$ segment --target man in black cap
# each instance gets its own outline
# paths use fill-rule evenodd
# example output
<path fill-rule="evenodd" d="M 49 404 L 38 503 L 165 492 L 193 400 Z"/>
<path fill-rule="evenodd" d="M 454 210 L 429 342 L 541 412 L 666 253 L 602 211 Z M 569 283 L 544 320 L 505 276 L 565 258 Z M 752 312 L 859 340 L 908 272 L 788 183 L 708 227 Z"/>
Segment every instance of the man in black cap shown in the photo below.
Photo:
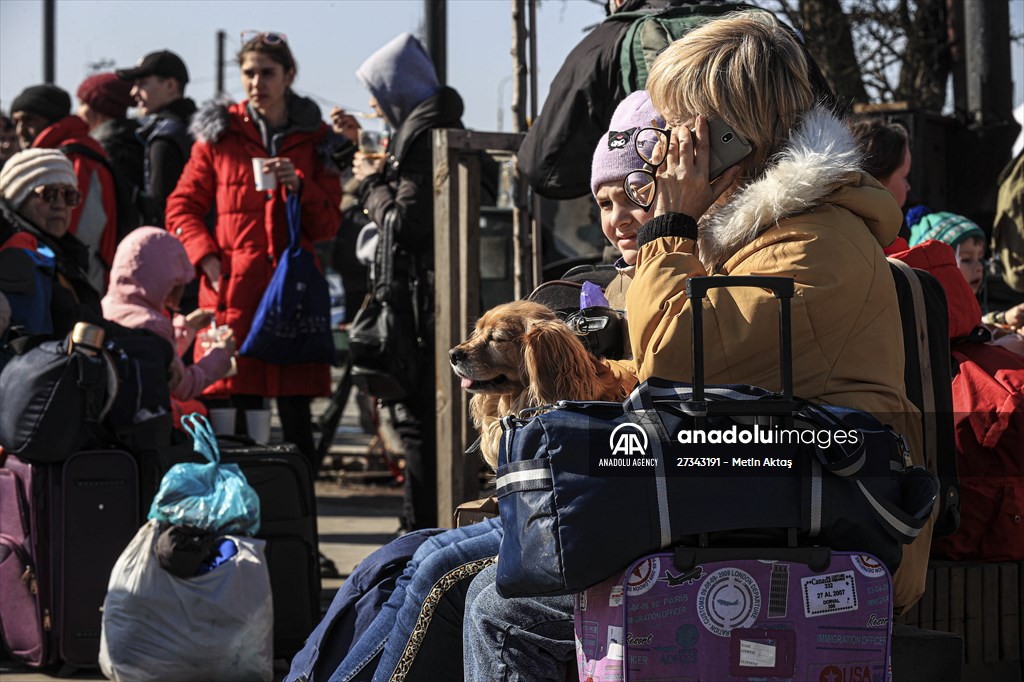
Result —
<path fill-rule="evenodd" d="M 110 170 L 110 160 L 98 142 L 89 135 L 89 128 L 85 121 L 71 113 L 71 97 L 66 91 L 50 83 L 28 87 L 12 101 L 11 113 L 22 148 L 55 149 L 63 152 L 73 164 L 82 200 L 72 211 L 69 231 L 88 247 L 89 257 L 87 272 L 89 282 L 101 296 L 105 292 L 107 274 L 112 263 L 117 241 L 117 204 L 115 179 Z"/>
<path fill-rule="evenodd" d="M 141 114 L 147 117 L 138 132 L 146 147 L 144 186 L 147 197 L 146 224 L 163 226 L 166 199 L 174 189 L 190 154 L 193 139 L 188 130 L 189 121 L 197 109 L 193 100 L 184 96 L 184 89 L 189 80 L 187 68 L 179 56 L 168 50 L 149 53 L 141 59 L 136 67 L 117 70 L 119 78 L 133 82 L 131 93 Z"/>

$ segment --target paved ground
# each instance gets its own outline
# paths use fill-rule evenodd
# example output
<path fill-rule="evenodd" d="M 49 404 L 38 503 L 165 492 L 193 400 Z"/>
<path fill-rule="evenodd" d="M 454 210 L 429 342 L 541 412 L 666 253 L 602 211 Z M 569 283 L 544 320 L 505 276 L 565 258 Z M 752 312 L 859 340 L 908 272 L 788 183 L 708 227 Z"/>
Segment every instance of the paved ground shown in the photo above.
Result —
<path fill-rule="evenodd" d="M 344 580 L 362 559 L 396 536 L 401 505 L 401 488 L 390 483 L 388 473 L 379 458 L 367 456 L 371 439 L 360 430 L 354 401 L 350 401 L 336 434 L 331 453 L 343 467 L 340 471 L 326 465 L 316 485 L 321 552 L 336 562 L 342 579 L 323 579 L 322 609 L 326 609 Z M 35 682 L 58 679 L 60 670 L 30 671 L 4 658 L 0 651 L 0 681 L 5 682 Z M 77 672 L 69 677 L 75 680 L 105 680 L 98 670 Z M 280 680 L 287 670 L 287 661 L 276 661 L 275 666 L 275 680 Z M 316 401 L 313 407 L 314 414 L 320 414 L 326 405 L 326 401 Z M 275 437 L 279 437 L 275 414 Z"/>

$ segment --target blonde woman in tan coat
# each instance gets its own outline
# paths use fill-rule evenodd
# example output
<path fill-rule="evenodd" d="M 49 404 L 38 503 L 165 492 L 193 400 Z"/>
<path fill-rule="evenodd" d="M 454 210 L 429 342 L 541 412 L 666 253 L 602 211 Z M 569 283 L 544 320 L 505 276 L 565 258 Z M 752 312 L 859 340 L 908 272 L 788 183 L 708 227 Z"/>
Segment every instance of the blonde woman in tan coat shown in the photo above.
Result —
<path fill-rule="evenodd" d="M 790 34 L 769 20 L 749 15 L 713 21 L 666 48 L 652 67 L 647 87 L 653 102 L 671 126 L 666 162 L 657 170 L 655 217 L 639 231 L 636 274 L 627 294 L 630 340 L 640 382 L 653 376 L 682 381 L 691 379 L 691 309 L 685 291 L 687 277 L 709 275 L 782 275 L 794 277 L 796 293 L 792 304 L 794 393 L 803 398 L 868 411 L 906 436 L 914 464 L 925 464 L 918 412 L 905 395 L 900 313 L 892 276 L 881 249 L 896 238 L 903 216 L 891 193 L 862 171 L 857 146 L 844 123 L 815 104 L 802 51 Z M 708 383 L 743 383 L 779 390 L 777 303 L 769 292 L 755 289 L 713 289 L 704 308 L 705 375 Z M 713 183 L 708 180 L 708 118 L 722 119 L 751 144 L 752 153 Z M 931 533 L 930 524 L 906 551 L 894 580 L 896 609 L 913 604 L 922 595 Z"/>

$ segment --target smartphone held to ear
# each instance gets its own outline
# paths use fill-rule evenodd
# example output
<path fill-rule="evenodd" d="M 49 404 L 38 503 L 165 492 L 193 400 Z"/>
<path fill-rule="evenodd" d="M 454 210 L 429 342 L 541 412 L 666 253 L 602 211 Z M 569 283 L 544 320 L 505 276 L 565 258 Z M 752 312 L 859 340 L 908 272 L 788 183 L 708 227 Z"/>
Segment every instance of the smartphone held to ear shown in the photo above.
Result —
<path fill-rule="evenodd" d="M 710 142 L 709 177 L 712 181 L 721 176 L 724 172 L 750 154 L 752 150 L 750 144 L 745 139 L 732 129 L 728 123 L 719 119 L 709 118 L 708 122 Z"/>

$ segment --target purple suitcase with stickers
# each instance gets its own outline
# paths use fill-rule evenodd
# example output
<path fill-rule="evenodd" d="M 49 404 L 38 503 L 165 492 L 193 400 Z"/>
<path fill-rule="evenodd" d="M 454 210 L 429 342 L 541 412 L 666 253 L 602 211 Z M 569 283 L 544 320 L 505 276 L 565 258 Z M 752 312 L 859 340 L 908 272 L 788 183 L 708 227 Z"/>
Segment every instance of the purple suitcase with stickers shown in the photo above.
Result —
<path fill-rule="evenodd" d="M 872 556 L 817 548 L 768 550 L 680 548 L 644 557 L 630 565 L 625 572 L 576 595 L 575 634 L 580 682 L 621 682 L 662 681 L 683 682 L 750 682 L 754 680 L 826 682 L 889 682 L 892 605 L 891 577 L 884 565 Z"/>

